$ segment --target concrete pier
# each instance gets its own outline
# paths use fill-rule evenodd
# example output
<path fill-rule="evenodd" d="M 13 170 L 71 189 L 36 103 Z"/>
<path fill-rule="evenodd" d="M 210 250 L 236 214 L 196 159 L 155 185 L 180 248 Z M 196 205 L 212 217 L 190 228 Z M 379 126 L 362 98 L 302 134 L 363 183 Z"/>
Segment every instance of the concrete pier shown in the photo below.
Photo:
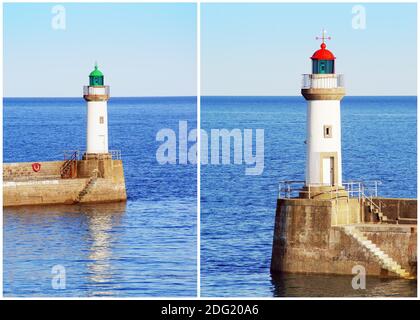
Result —
<path fill-rule="evenodd" d="M 417 277 L 417 201 L 413 199 L 379 199 L 385 204 L 382 211 L 389 216 L 394 215 L 389 223 L 379 223 L 362 199 L 347 198 L 339 199 L 307 199 L 299 198 L 278 199 L 277 204 L 271 266 L 272 273 L 287 272 L 298 273 L 340 274 L 351 275 L 353 267 L 359 265 L 364 266 L 368 276 L 378 276 L 412 278 Z"/>
<path fill-rule="evenodd" d="M 39 171 L 34 171 L 33 164 L 28 162 L 22 163 L 7 163 L 3 164 L 3 207 L 30 205 L 65 204 L 111 202 L 125 201 L 127 199 L 123 167 L 122 161 L 104 157 L 105 158 L 93 158 L 78 160 L 74 160 L 70 165 L 72 167 L 69 174 L 63 177 L 63 168 L 67 161 L 39 162 L 40 167 Z"/>

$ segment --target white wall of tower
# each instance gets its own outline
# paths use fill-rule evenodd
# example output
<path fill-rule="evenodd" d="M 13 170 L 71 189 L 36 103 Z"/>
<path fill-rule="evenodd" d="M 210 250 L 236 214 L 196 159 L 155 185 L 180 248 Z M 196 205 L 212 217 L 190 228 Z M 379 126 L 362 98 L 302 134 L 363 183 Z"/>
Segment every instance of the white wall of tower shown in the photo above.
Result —
<path fill-rule="evenodd" d="M 87 153 L 108 153 L 108 129 L 107 106 L 107 101 L 88 101 L 87 104 Z"/>
<path fill-rule="evenodd" d="M 321 155 L 327 153 L 335 153 L 337 158 L 337 175 L 335 178 L 336 184 L 341 185 L 342 181 L 341 148 L 341 127 L 340 104 L 340 100 L 307 100 L 307 138 L 306 142 L 307 146 L 306 173 L 306 185 L 312 185 L 317 186 L 323 184 L 327 184 L 323 181 L 322 172 L 322 164 Z M 325 137 L 325 130 L 324 126 L 331 126 L 331 137 Z"/>

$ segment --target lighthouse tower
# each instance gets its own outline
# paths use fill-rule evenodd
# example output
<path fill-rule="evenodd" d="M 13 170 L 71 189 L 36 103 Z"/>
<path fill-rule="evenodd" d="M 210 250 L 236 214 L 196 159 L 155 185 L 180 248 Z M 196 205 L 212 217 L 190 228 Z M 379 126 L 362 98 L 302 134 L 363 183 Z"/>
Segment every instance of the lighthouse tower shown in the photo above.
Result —
<path fill-rule="evenodd" d="M 99 70 L 97 64 L 95 64 L 95 69 L 89 74 L 89 85 L 84 87 L 84 98 L 87 102 L 87 135 L 86 152 L 84 156 L 85 159 L 89 159 L 103 157 L 108 155 L 108 127 L 107 106 L 107 102 L 109 99 L 109 86 L 105 86 L 103 73 Z"/>
<path fill-rule="evenodd" d="M 342 185 L 341 140 L 340 101 L 345 94 L 343 83 L 343 76 L 335 73 L 335 57 L 331 51 L 327 50 L 325 40 L 330 39 L 325 36 L 325 29 L 321 38 L 316 39 L 322 39 L 321 48 L 314 53 L 311 58 L 312 62 L 312 74 L 303 74 L 303 85 L 301 91 L 302 94 L 307 101 L 307 136 L 306 141 L 307 149 L 305 181 L 305 188 L 340 188 Z"/>

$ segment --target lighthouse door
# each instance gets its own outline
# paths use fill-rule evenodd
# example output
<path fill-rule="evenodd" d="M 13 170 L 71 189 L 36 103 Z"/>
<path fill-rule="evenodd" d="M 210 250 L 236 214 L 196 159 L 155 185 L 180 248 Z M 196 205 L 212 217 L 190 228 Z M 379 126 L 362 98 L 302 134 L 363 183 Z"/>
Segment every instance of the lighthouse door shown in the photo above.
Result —
<path fill-rule="evenodd" d="M 102 151 L 100 152 L 105 152 L 106 147 L 105 146 L 105 136 L 103 135 L 99 135 L 99 141 L 100 147 Z"/>
<path fill-rule="evenodd" d="M 322 181 L 324 185 L 328 185 L 330 186 L 334 185 L 334 178 L 335 180 L 334 173 L 334 157 L 326 157 L 322 159 Z"/>

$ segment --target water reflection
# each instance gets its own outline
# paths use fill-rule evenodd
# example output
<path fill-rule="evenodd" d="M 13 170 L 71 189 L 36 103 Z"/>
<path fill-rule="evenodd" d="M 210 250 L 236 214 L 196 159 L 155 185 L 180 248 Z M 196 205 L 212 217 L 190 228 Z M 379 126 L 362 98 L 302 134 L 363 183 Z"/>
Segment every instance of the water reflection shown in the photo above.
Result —
<path fill-rule="evenodd" d="M 38 235 L 51 250 L 57 250 L 57 247 L 64 251 L 62 256 L 66 256 L 67 261 L 56 261 L 64 265 L 67 270 L 68 261 L 74 257 L 74 252 L 75 248 L 80 247 L 79 243 L 86 243 L 80 249 L 85 252 L 77 260 L 84 262 L 87 270 L 83 274 L 86 279 L 85 282 L 87 291 L 87 295 L 112 295 L 115 288 L 115 283 L 109 285 L 116 276 L 111 264 L 112 256 L 112 245 L 114 241 L 114 230 L 120 226 L 126 209 L 126 202 L 120 202 L 118 203 L 94 204 L 64 205 L 34 206 L 27 206 L 12 208 L 4 208 L 4 213 L 9 218 L 18 219 L 23 229 L 29 230 L 34 229 L 44 229 L 43 226 L 47 225 L 52 226 L 58 222 L 67 224 L 67 228 L 61 228 L 61 235 L 57 234 L 53 234 L 54 241 L 50 240 L 48 234 Z M 66 233 L 72 233 L 73 243 L 67 243 L 58 239 L 69 239 Z M 12 289 L 13 287 L 13 275 L 9 280 Z M 73 269 L 69 266 L 68 274 Z M 34 248 L 38 247 L 37 243 L 34 243 Z M 74 239 L 76 233 L 78 239 Z M 71 288 L 72 284 L 70 281 L 69 285 Z M 55 248 L 51 248 L 54 244 Z"/>
<path fill-rule="evenodd" d="M 417 280 L 394 279 L 375 277 L 366 277 L 366 290 L 354 290 L 351 285 L 352 276 L 330 275 L 324 275 L 296 274 L 287 273 L 283 274 L 271 274 L 272 292 L 273 296 L 278 297 L 375 297 L 396 296 L 403 297 L 417 297 Z"/>
<path fill-rule="evenodd" d="M 116 276 L 112 270 L 110 260 L 112 256 L 112 232 L 113 228 L 119 226 L 121 222 L 121 216 L 125 211 L 125 203 L 118 203 L 118 205 L 98 207 L 97 205 L 93 206 L 86 206 L 80 210 L 85 213 L 87 227 L 91 243 L 89 247 L 90 252 L 88 257 L 90 262 L 87 265 L 90 282 L 101 285 L 105 285 L 111 282 Z M 110 290 L 93 290 L 90 295 L 111 295 L 114 293 Z"/>

